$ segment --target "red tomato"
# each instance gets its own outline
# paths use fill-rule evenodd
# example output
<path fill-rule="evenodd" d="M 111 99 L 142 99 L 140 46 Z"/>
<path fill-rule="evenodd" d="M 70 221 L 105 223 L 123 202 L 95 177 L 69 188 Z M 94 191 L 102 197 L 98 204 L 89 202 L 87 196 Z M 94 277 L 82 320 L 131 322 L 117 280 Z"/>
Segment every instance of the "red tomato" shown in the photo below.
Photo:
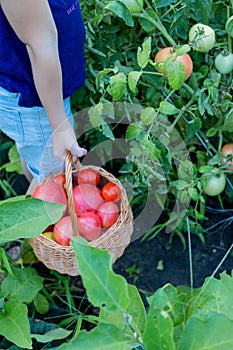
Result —
<path fill-rule="evenodd" d="M 116 202 L 121 198 L 121 191 L 118 185 L 110 182 L 106 184 L 105 184 L 102 189 L 102 194 L 103 198 L 107 201 L 111 201 Z"/>
<path fill-rule="evenodd" d="M 76 179 L 77 184 L 85 184 L 98 185 L 100 181 L 100 176 L 98 173 L 98 172 L 91 168 L 84 168 L 86 169 L 81 169 L 78 173 L 78 175 Z"/>
<path fill-rule="evenodd" d="M 80 184 L 82 185 L 77 185 L 73 190 L 74 205 L 75 209 L 77 215 L 80 215 L 85 212 L 96 212 L 96 211 L 101 204 L 102 204 L 104 200 L 101 194 L 101 192 L 99 188 L 93 185 L 87 184 Z"/>
<path fill-rule="evenodd" d="M 65 174 L 59 174 L 55 176 L 52 181 L 56 183 L 57 183 L 63 187 L 65 187 L 66 179 Z"/>
<path fill-rule="evenodd" d="M 101 221 L 98 215 L 92 212 L 88 212 L 81 214 L 78 218 L 78 230 L 80 235 L 89 241 L 95 240 L 96 239 L 100 236 L 101 232 Z"/>
<path fill-rule="evenodd" d="M 228 164 L 230 166 L 226 169 L 231 170 L 233 170 L 233 143 L 228 143 L 230 144 L 226 144 L 222 147 L 221 151 L 223 156 L 223 160 L 224 164 Z"/>
<path fill-rule="evenodd" d="M 33 198 L 37 198 L 45 201 L 58 203 L 65 204 L 66 208 L 63 213 L 63 215 L 64 215 L 67 209 L 67 199 L 66 193 L 63 187 L 60 185 L 52 181 L 48 181 L 40 184 L 37 186 L 32 195 Z"/>
<path fill-rule="evenodd" d="M 56 242 L 62 245 L 70 245 L 70 242 L 73 235 L 73 231 L 71 218 L 70 216 L 66 216 L 62 218 L 55 224 L 54 229 L 54 238 Z"/>
<path fill-rule="evenodd" d="M 104 228 L 108 228 L 110 227 L 116 222 L 119 215 L 119 210 L 117 205 L 113 202 L 106 202 L 102 204 L 101 205 L 98 209 L 97 214 L 100 218 L 101 222 L 101 226 Z"/>
<path fill-rule="evenodd" d="M 156 55 L 154 59 L 154 60 L 157 64 L 158 62 L 157 69 L 158 71 L 163 73 L 166 74 L 168 73 L 169 63 L 168 61 L 166 65 L 166 59 L 172 57 L 177 61 L 181 62 L 183 64 L 185 73 L 186 74 L 186 78 L 187 80 L 190 76 L 193 70 L 193 63 L 191 57 L 186 53 L 182 55 L 176 57 L 176 53 L 177 52 L 173 51 L 172 47 L 168 47 L 161 49 Z"/>

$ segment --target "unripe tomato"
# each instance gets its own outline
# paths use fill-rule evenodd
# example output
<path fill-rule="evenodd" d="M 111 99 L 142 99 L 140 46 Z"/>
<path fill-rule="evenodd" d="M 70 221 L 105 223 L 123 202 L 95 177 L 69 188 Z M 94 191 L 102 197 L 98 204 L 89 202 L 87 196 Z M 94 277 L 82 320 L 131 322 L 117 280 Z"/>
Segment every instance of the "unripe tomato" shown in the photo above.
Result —
<path fill-rule="evenodd" d="M 78 218 L 78 230 L 80 235 L 89 241 L 95 240 L 96 239 L 100 236 L 101 232 L 101 222 L 100 217 L 96 214 L 92 212 L 88 212 L 81 214 Z"/>
<path fill-rule="evenodd" d="M 80 215 L 85 212 L 96 212 L 96 211 L 100 205 L 104 202 L 104 200 L 101 194 L 101 190 L 97 187 L 93 185 L 87 184 L 80 184 L 82 185 L 77 185 L 73 190 L 74 207 L 77 215 Z"/>
<path fill-rule="evenodd" d="M 105 184 L 102 189 L 102 194 L 103 198 L 107 201 L 111 201 L 116 202 L 120 200 L 121 196 L 121 191 L 118 185 L 114 183 L 108 182 L 110 183 Z"/>
<path fill-rule="evenodd" d="M 142 8 L 143 8 L 144 2 L 143 0 L 123 0 L 122 2 L 126 5 L 131 13 L 140 13 Z"/>
<path fill-rule="evenodd" d="M 119 210 L 117 205 L 113 202 L 104 202 L 98 209 L 97 214 L 100 218 L 101 222 L 101 226 L 104 228 L 108 228 L 112 226 L 117 220 L 119 216 Z"/>
<path fill-rule="evenodd" d="M 196 23 L 198 24 L 193 25 L 189 31 L 189 41 L 191 45 L 192 45 L 194 50 L 201 52 L 207 52 L 213 48 L 215 44 L 216 39 L 215 35 L 215 31 L 209 26 L 201 23 Z"/>
<path fill-rule="evenodd" d="M 204 173 L 201 177 L 202 186 L 203 190 L 204 193 L 210 196 L 216 196 L 221 193 L 225 189 L 226 183 L 226 178 L 225 174 L 218 169 L 216 168 L 214 168 L 211 172 L 207 173 Z"/>
<path fill-rule="evenodd" d="M 226 144 L 222 147 L 221 151 L 223 156 L 223 160 L 224 164 L 225 164 L 229 165 L 228 170 L 233 170 L 233 143 L 228 143 L 230 144 Z"/>
<path fill-rule="evenodd" d="M 222 74 L 226 74 L 230 73 L 233 69 L 233 54 L 225 50 L 224 50 L 218 54 L 215 59 L 215 66 L 218 71 Z"/>
<path fill-rule="evenodd" d="M 66 216 L 62 218 L 55 224 L 54 229 L 54 240 L 61 245 L 70 245 L 70 242 L 73 235 L 73 231 L 71 218 L 70 216 Z"/>
<path fill-rule="evenodd" d="M 180 62 L 183 64 L 185 73 L 186 75 L 186 79 L 188 79 L 192 73 L 193 69 L 193 63 L 191 57 L 186 53 L 182 55 L 178 56 L 176 56 L 176 54 L 172 47 L 166 47 L 157 52 L 156 57 L 155 55 L 154 61 L 155 63 L 159 63 L 156 68 L 160 72 L 165 73 L 163 74 L 168 74 L 169 62 L 166 65 L 166 59 L 171 58 L 169 57 L 174 57 L 175 60 Z"/>
<path fill-rule="evenodd" d="M 63 204 L 66 206 L 64 210 L 63 215 L 64 215 L 67 209 L 67 199 L 66 193 L 63 187 L 57 183 L 52 181 L 48 181 L 40 184 L 37 186 L 32 195 L 33 198 L 37 198 L 45 201 L 58 203 Z"/>
<path fill-rule="evenodd" d="M 81 169 L 78 173 L 78 175 L 76 179 L 77 184 L 85 184 L 98 185 L 100 181 L 100 176 L 98 172 L 91 168 L 83 168 L 85 169 Z"/>

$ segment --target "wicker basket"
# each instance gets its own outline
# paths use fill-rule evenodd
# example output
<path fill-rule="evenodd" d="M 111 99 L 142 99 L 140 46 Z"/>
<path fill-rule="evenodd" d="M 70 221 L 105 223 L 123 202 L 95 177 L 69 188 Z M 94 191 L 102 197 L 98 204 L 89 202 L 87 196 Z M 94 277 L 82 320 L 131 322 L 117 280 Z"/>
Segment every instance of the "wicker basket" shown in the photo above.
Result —
<path fill-rule="evenodd" d="M 89 242 L 90 245 L 98 248 L 108 250 L 113 256 L 113 262 L 123 255 L 125 248 L 129 245 L 132 233 L 133 233 L 133 217 L 132 213 L 125 190 L 120 181 L 110 173 L 102 168 L 94 166 L 82 166 L 79 162 L 72 166 L 72 156 L 69 151 L 67 153 L 65 170 L 66 180 L 66 188 L 68 199 L 68 205 L 74 232 L 78 233 L 77 217 L 75 213 L 72 192 L 72 183 L 74 178 L 80 169 L 91 168 L 97 171 L 101 177 L 102 185 L 105 183 L 110 182 L 117 184 L 121 190 L 121 198 L 119 206 L 120 210 L 119 216 L 116 222 L 103 234 L 97 239 Z M 37 258 L 48 268 L 52 270 L 55 270 L 62 274 L 67 274 L 71 276 L 76 276 L 80 275 L 73 249 L 69 246 L 63 246 L 50 239 L 41 233 L 40 235 L 29 239 L 29 242 L 32 247 Z M 43 181 L 49 181 L 59 173 L 55 173 Z"/>

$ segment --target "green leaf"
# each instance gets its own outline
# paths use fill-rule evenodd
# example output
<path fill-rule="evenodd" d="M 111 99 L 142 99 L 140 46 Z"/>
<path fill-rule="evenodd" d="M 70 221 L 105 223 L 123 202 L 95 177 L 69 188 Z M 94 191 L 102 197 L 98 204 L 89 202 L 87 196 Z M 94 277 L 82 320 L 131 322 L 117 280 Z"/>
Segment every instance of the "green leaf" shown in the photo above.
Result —
<path fill-rule="evenodd" d="M 158 289 L 153 296 L 148 299 L 150 304 L 148 314 L 145 330 L 143 336 L 143 342 L 147 350 L 175 350 L 175 344 L 173 338 L 174 327 L 172 319 L 169 313 L 171 307 L 169 299 L 163 289 Z"/>
<path fill-rule="evenodd" d="M 10 161 L 9 162 L 4 164 L 1 168 L 2 169 L 4 169 L 5 168 L 7 172 L 16 172 L 19 174 L 23 174 L 23 172 L 21 164 L 20 157 L 15 144 L 9 149 L 8 156 Z"/>
<path fill-rule="evenodd" d="M 144 331 L 146 322 L 146 312 L 145 307 L 141 298 L 138 290 L 136 286 L 128 284 L 128 289 L 130 300 L 130 304 L 128 310 L 128 315 L 133 318 L 131 323 L 133 328 L 137 334 L 137 336 L 141 337 Z M 127 330 L 126 328 L 126 334 L 128 333 L 131 337 L 132 339 L 132 330 L 128 328 Z"/>
<path fill-rule="evenodd" d="M 73 332 L 62 328 L 57 328 L 47 332 L 44 334 L 31 334 L 31 337 L 36 339 L 38 342 L 43 343 L 48 343 L 55 340 L 58 340 L 66 338 Z"/>
<path fill-rule="evenodd" d="M 6 293 L 8 299 L 16 299 L 21 302 L 29 303 L 33 301 L 37 294 L 43 287 L 43 278 L 39 276 L 36 270 L 29 267 L 23 269 L 17 268 L 13 268 L 13 275 L 8 274 L 2 283 L 2 287 L 1 289 L 3 293 Z"/>
<path fill-rule="evenodd" d="M 130 12 L 126 5 L 119 1 L 111 1 L 105 6 L 105 10 L 113 12 L 116 15 L 122 19 L 123 19 L 126 24 L 127 25 L 131 27 L 135 26 L 134 25 L 134 22 Z"/>
<path fill-rule="evenodd" d="M 28 310 L 26 305 L 19 302 L 15 300 L 10 300 L 4 304 L 4 309 L 0 313 L 0 334 L 13 343 L 20 347 L 28 349 L 32 349 L 32 345 L 30 333 L 30 327 L 28 317 Z"/>
<path fill-rule="evenodd" d="M 179 109 L 178 109 L 172 104 L 166 100 L 164 100 L 160 102 L 160 104 L 159 108 L 160 112 L 166 115 L 172 115 L 177 114 L 179 113 Z"/>
<path fill-rule="evenodd" d="M 224 117 L 224 119 L 223 130 L 231 133 L 232 131 L 233 133 L 233 109 L 231 109 Z"/>
<path fill-rule="evenodd" d="M 125 92 L 125 88 L 127 83 L 126 75 L 123 73 L 121 72 L 117 74 L 110 77 L 110 84 L 108 88 L 108 91 L 114 99 L 114 100 L 118 100 L 123 96 Z"/>
<path fill-rule="evenodd" d="M 49 310 L 49 303 L 45 296 L 41 293 L 37 293 L 36 297 L 35 295 L 34 304 L 37 312 L 39 312 L 41 314 L 46 314 Z"/>
<path fill-rule="evenodd" d="M 102 118 L 103 108 L 103 104 L 104 103 L 100 102 L 98 104 L 94 106 L 89 108 L 88 112 L 89 118 L 91 125 L 95 128 L 99 128 L 102 122 Z"/>
<path fill-rule="evenodd" d="M 93 305 L 97 307 L 101 307 L 104 305 L 108 309 L 120 312 L 122 315 L 126 313 L 130 302 L 126 280 L 122 276 L 115 274 L 112 270 L 112 257 L 107 250 L 100 250 L 89 245 L 85 240 L 80 237 L 74 237 L 71 242 L 71 245 L 74 251 L 85 288 L 87 292 L 88 298 Z"/>
<path fill-rule="evenodd" d="M 181 88 L 186 79 L 186 75 L 184 70 L 184 66 L 182 62 L 179 61 L 174 59 L 174 60 L 171 59 L 167 65 L 168 69 L 168 75 L 167 73 L 169 85 L 173 88 L 171 89 L 177 90 Z"/>
<path fill-rule="evenodd" d="M 202 122 L 200 118 L 198 117 L 194 117 L 192 121 L 191 122 L 190 120 L 188 124 L 186 124 L 186 128 L 187 134 L 189 138 L 192 138 L 195 134 L 197 132 L 201 129 L 202 125 Z"/>
<path fill-rule="evenodd" d="M 130 124 L 127 128 L 126 135 L 126 139 L 130 140 L 135 139 L 138 137 L 143 130 L 141 126 L 137 123 L 134 123 Z"/>
<path fill-rule="evenodd" d="M 4 201 L 0 202 L 0 244 L 7 242 L 16 240 L 22 238 L 28 238 L 33 237 L 40 234 L 47 227 L 52 224 L 56 223 L 61 217 L 65 207 L 61 204 L 54 203 L 41 201 L 40 199 L 32 198 L 25 198 L 27 199 L 22 199 L 10 201 Z"/>
<path fill-rule="evenodd" d="M 88 332 L 83 329 L 76 337 L 72 339 L 72 341 L 66 344 L 63 344 L 56 349 L 58 350 L 88 350 L 129 350 L 132 348 L 127 343 L 124 336 L 124 332 L 120 330 L 115 325 L 108 325 L 100 324 L 92 330 Z"/>
<path fill-rule="evenodd" d="M 190 318 L 187 323 L 183 332 L 178 350 L 229 350 L 232 348 L 233 340 L 233 321 L 221 314 L 215 314 L 206 317 L 205 321 L 195 317 Z"/>
<path fill-rule="evenodd" d="M 115 139 L 114 135 L 108 124 L 104 123 L 103 124 L 101 130 L 104 136 L 105 136 L 110 139 L 114 141 Z"/>
<path fill-rule="evenodd" d="M 128 83 L 129 87 L 132 92 L 136 93 L 137 89 L 136 89 L 138 81 L 140 78 L 142 74 L 142 72 L 140 71 L 131 71 L 130 73 L 129 71 L 128 78 Z"/>
<path fill-rule="evenodd" d="M 150 107 L 146 107 L 148 108 L 143 109 L 141 113 L 141 117 L 140 115 L 141 120 L 144 125 L 151 125 L 154 121 L 156 118 L 157 114 L 154 109 L 155 108 Z"/>
<path fill-rule="evenodd" d="M 138 47 L 137 56 L 137 60 L 139 67 L 143 68 L 142 69 L 146 67 L 149 61 L 151 52 L 151 37 L 149 37 L 143 42 L 142 47 Z"/>

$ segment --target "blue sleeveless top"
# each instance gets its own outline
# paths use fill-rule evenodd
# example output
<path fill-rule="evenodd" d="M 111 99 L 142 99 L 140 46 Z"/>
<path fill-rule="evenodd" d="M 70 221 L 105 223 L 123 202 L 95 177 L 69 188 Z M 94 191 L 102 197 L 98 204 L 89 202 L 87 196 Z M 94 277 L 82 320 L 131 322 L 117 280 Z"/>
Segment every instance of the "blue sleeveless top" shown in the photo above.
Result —
<path fill-rule="evenodd" d="M 57 28 L 58 34 L 58 46 L 63 78 L 63 97 L 66 98 L 73 94 L 76 90 L 84 84 L 85 80 L 85 67 L 84 52 L 85 30 L 78 0 L 48 0 Z M 0 6 L 0 86 L 5 89 L 11 92 L 20 92 L 19 105 L 25 107 L 42 106 L 36 90 L 33 80 L 31 66 L 25 44 L 20 41 L 7 20 Z"/>

